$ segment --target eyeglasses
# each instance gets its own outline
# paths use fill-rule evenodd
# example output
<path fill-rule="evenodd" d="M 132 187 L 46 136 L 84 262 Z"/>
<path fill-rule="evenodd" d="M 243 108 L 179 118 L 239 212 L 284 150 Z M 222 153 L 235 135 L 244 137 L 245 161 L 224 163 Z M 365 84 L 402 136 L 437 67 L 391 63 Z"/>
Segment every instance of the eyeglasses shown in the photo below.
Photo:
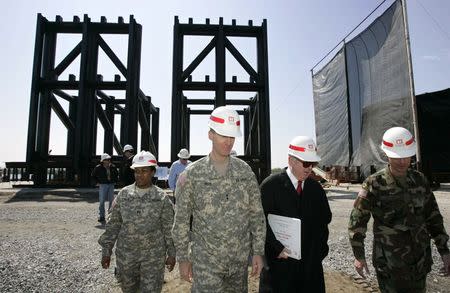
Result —
<path fill-rule="evenodd" d="M 313 169 L 315 167 L 318 165 L 318 162 L 310 162 L 300 161 L 302 164 L 304 168 L 309 168 L 311 165 Z"/>
<path fill-rule="evenodd" d="M 313 168 L 317 166 L 318 164 L 318 162 L 312 162 L 302 161 L 297 158 L 293 157 L 295 161 L 301 163 L 304 168 L 308 168 L 311 167 Z"/>

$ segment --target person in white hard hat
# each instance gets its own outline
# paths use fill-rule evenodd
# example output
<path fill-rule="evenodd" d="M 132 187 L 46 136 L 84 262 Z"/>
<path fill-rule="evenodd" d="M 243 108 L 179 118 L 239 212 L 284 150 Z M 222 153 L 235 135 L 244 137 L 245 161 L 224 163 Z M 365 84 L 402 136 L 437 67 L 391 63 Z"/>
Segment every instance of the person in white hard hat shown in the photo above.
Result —
<path fill-rule="evenodd" d="M 274 232 L 268 223 L 265 247 L 265 254 L 268 267 L 263 273 L 260 279 L 260 292 L 325 292 L 325 288 L 322 261 L 328 255 L 328 225 L 331 221 L 332 215 L 325 192 L 319 182 L 311 178 L 312 169 L 321 160 L 316 151 L 316 146 L 312 138 L 305 136 L 296 136 L 287 147 L 288 167 L 279 173 L 270 175 L 261 183 L 262 202 L 266 217 L 270 214 L 301 220 L 301 250 L 283 245 L 275 236 Z"/>
<path fill-rule="evenodd" d="M 107 200 L 109 203 L 108 213 L 110 211 L 112 203 L 114 199 L 114 186 L 118 181 L 118 172 L 115 166 L 111 162 L 111 156 L 106 153 L 101 155 L 100 165 L 99 163 L 92 171 L 91 176 L 95 182 L 99 187 L 99 213 L 98 222 L 105 223 L 105 201 Z"/>
<path fill-rule="evenodd" d="M 187 165 L 191 163 L 192 162 L 188 160 L 190 157 L 189 151 L 185 148 L 182 148 L 177 155 L 179 159 L 172 164 L 170 168 L 168 181 L 169 187 L 172 191 L 175 191 L 176 183 L 176 181 L 179 175 L 180 174 L 184 171 Z"/>
<path fill-rule="evenodd" d="M 129 185 L 133 183 L 134 183 L 134 173 L 133 169 L 131 169 L 132 162 L 134 154 L 134 148 L 130 144 L 126 144 L 123 148 L 123 159 L 121 169 L 120 179 L 122 184 L 125 186 Z"/>
<path fill-rule="evenodd" d="M 172 233 L 177 251 L 177 257 L 179 262 L 180 278 L 189 281 L 193 281 L 192 292 L 247 292 L 248 266 L 248 257 L 252 251 L 252 275 L 259 276 L 263 265 L 264 244 L 266 228 L 257 180 L 249 165 L 238 158 L 230 155 L 236 137 L 241 136 L 239 115 L 234 109 L 225 106 L 215 108 L 210 117 L 208 136 L 212 143 L 212 149 L 209 155 L 200 159 L 189 165 L 177 180 L 175 195 L 177 199 L 175 221 Z M 193 218 L 191 234 L 190 231 L 190 220 L 191 214 Z"/>
<path fill-rule="evenodd" d="M 102 247 L 102 255 L 101 264 L 106 270 L 110 265 L 112 250 L 116 243 L 116 253 L 117 276 L 123 292 L 161 292 L 164 279 L 164 265 L 172 272 L 175 264 L 175 250 L 171 235 L 174 214 L 173 205 L 162 189 L 152 184 L 152 178 L 156 172 L 157 162 L 153 154 L 147 151 L 142 151 L 134 156 L 132 167 L 135 172 L 135 183 L 123 188 L 115 199 L 111 214 L 104 233 L 99 237 L 99 243 Z"/>
<path fill-rule="evenodd" d="M 364 241 L 367 229 L 367 223 L 372 215 L 374 219 L 373 231 L 374 235 L 373 263 L 381 292 L 426 292 L 426 278 L 431 269 L 432 261 L 430 240 L 433 239 L 444 265 L 443 271 L 448 275 L 450 274 L 450 257 L 448 243 L 449 237 L 444 227 L 443 220 L 433 193 L 424 175 L 410 167 L 411 159 L 416 153 L 416 143 L 411 132 L 402 127 L 394 127 L 389 129 L 384 133 L 381 144 L 381 148 L 388 158 L 388 165 L 383 169 L 368 177 L 364 182 L 356 200 L 350 217 L 349 228 L 349 237 L 355 259 L 354 264 L 357 273 L 364 277 L 369 271 L 365 256 Z"/>

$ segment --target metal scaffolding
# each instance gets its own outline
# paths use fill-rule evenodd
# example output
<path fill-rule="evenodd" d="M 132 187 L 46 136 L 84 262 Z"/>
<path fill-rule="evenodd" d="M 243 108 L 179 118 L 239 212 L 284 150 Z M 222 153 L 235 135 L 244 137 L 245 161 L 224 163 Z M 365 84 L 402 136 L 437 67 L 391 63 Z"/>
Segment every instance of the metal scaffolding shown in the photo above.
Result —
<path fill-rule="evenodd" d="M 158 149 L 159 108 L 154 107 L 150 98 L 139 89 L 140 75 L 142 28 L 131 15 L 128 23 L 124 23 L 123 17 L 119 17 L 117 23 L 108 23 L 103 15 L 100 22 L 92 22 L 86 14 L 82 22 L 76 15 L 69 23 L 57 15 L 55 21 L 49 21 L 38 13 L 37 22 L 31 92 L 26 161 L 27 175 L 32 174 L 32 179 L 36 186 L 46 185 L 51 178 L 51 169 L 63 170 L 62 180 L 70 185 L 87 186 L 91 184 L 90 173 L 98 158 L 96 151 L 98 120 L 104 129 L 104 152 L 112 154 L 114 149 L 121 156 L 123 144 L 130 144 L 137 147 L 138 139 L 138 124 L 141 129 L 141 149 L 149 150 L 157 156 Z M 52 110 L 67 129 L 67 142 L 66 155 L 58 156 L 49 154 L 50 121 Z M 81 34 L 81 40 L 58 65 L 55 60 L 57 45 L 57 38 L 59 34 Z M 108 34 L 117 35 L 128 35 L 127 67 L 122 63 L 103 37 Z M 104 81 L 103 76 L 98 73 L 99 49 L 103 51 L 126 79 L 123 82 L 117 73 L 112 81 Z M 61 80 L 60 76 L 73 62 L 80 55 L 79 81 L 75 75 L 70 74 L 68 80 Z M 115 114 L 120 115 L 120 140 L 114 132 Z M 119 99 L 107 94 L 106 90 L 123 91 L 125 98 Z M 65 100 L 69 103 L 68 114 L 57 99 Z M 78 91 L 77 95 L 66 93 L 70 90 Z"/>
<path fill-rule="evenodd" d="M 171 160 L 175 161 L 180 148 L 185 147 L 189 148 L 190 128 L 190 121 L 191 115 L 208 115 L 213 111 L 209 109 L 190 109 L 191 105 L 207 106 L 212 105 L 216 107 L 225 105 L 246 106 L 243 110 L 237 112 L 243 116 L 244 126 L 244 154 L 241 158 L 250 165 L 260 181 L 269 175 L 271 170 L 270 139 L 269 89 L 268 74 L 267 20 L 263 20 L 262 26 L 254 26 L 252 20 L 246 25 L 236 25 L 236 21 L 232 20 L 232 25 L 223 25 L 223 19 L 219 17 L 219 24 L 211 24 L 208 18 L 204 24 L 194 24 L 191 17 L 188 23 L 181 24 L 176 15 L 174 26 L 173 61 L 172 110 L 172 127 Z M 209 36 L 213 38 L 191 63 L 183 71 L 183 43 L 186 36 Z M 257 68 L 256 71 L 232 43 L 228 37 L 256 38 Z M 213 49 L 215 52 L 215 81 L 210 81 L 209 76 L 205 76 L 205 81 L 193 81 L 191 75 Z M 236 76 L 232 77 L 232 82 L 226 82 L 226 50 L 230 53 L 248 74 L 249 82 L 238 82 Z M 190 99 L 188 91 L 214 91 L 216 96 L 208 99 Z M 227 99 L 227 92 L 256 92 L 255 96 L 247 100 L 243 99 Z"/>

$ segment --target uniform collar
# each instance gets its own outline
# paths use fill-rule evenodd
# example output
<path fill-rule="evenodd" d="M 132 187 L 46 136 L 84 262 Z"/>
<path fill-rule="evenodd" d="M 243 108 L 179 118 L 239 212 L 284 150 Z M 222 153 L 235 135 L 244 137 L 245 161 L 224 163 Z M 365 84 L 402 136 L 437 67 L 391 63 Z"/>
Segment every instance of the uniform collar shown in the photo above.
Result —
<path fill-rule="evenodd" d="M 145 195 L 153 193 L 151 192 L 154 187 L 153 183 L 149 188 L 147 188 L 145 193 L 140 194 L 138 191 L 138 189 L 142 190 L 146 190 L 144 189 L 138 188 L 136 184 L 137 183 L 133 183 L 134 186 L 133 191 L 134 195 L 138 197 L 143 197 Z"/>
<path fill-rule="evenodd" d="M 386 184 L 389 185 L 396 184 L 396 182 L 393 175 L 392 174 L 390 170 L 389 165 L 385 168 L 384 174 L 385 176 Z"/>
<path fill-rule="evenodd" d="M 388 164 L 384 171 L 384 176 L 387 184 L 389 185 L 394 184 L 398 185 L 398 183 L 394 176 L 391 172 L 389 166 Z M 408 168 L 406 174 L 406 178 L 407 182 L 414 182 L 413 177 L 412 175 L 411 177 L 412 172 L 412 168 Z"/>
<path fill-rule="evenodd" d="M 206 155 L 206 162 L 210 170 L 214 176 L 215 177 L 221 177 L 221 176 L 216 170 L 214 167 L 210 154 L 209 153 L 207 157 Z M 225 176 L 227 176 L 232 175 L 233 165 L 234 167 L 233 159 L 234 158 L 230 156 L 229 158 L 229 162 Z"/>

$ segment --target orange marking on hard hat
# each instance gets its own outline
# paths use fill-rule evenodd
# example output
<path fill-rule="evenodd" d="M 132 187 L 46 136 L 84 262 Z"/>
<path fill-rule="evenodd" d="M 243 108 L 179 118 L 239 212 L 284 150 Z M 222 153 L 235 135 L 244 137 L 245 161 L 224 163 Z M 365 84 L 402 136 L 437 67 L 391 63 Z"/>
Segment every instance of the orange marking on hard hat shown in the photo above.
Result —
<path fill-rule="evenodd" d="M 410 140 L 406 141 L 405 145 L 409 145 L 413 143 L 414 142 L 414 138 L 413 136 Z"/>
<path fill-rule="evenodd" d="M 388 147 L 393 147 L 394 146 L 393 143 L 388 142 L 383 140 L 383 144 Z"/>
<path fill-rule="evenodd" d="M 298 147 L 293 145 L 289 145 L 289 148 L 297 151 L 304 152 L 305 152 L 305 148 L 303 147 Z"/>
<path fill-rule="evenodd" d="M 221 123 L 221 124 L 225 122 L 225 120 L 221 118 L 217 117 L 211 115 L 210 118 L 212 121 L 219 123 Z"/>

